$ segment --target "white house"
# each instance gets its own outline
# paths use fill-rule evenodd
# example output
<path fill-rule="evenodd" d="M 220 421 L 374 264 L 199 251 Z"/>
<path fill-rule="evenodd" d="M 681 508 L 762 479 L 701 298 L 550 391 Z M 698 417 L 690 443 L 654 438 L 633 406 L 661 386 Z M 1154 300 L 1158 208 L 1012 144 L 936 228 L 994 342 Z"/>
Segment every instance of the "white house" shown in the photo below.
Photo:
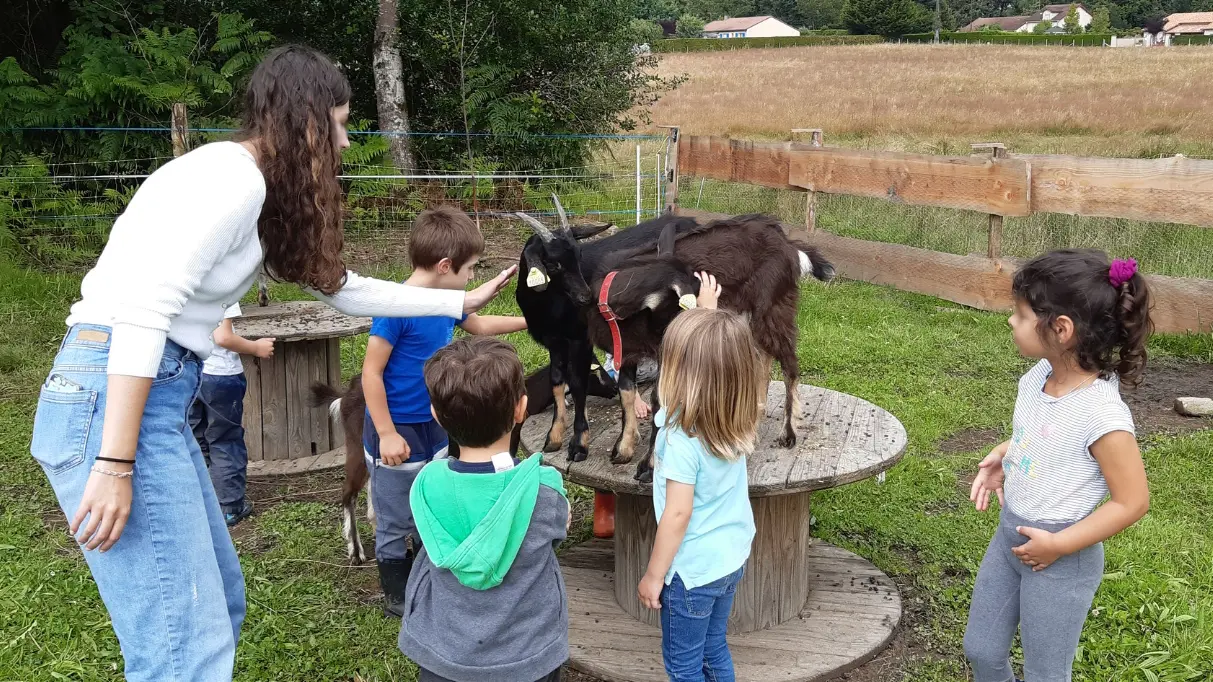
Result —
<path fill-rule="evenodd" d="M 703 33 L 704 38 L 744 38 L 767 37 L 791 37 L 800 35 L 799 31 L 771 16 L 758 16 L 724 19 L 711 22 L 704 26 Z"/>
<path fill-rule="evenodd" d="M 1072 4 L 1055 4 L 1045 6 L 1040 12 L 1030 15 L 1007 17 L 979 18 L 959 30 L 963 32 L 979 31 L 988 26 L 995 25 L 1001 30 L 1006 31 L 1024 33 L 1033 33 L 1040 22 L 1048 23 L 1050 32 L 1062 32 L 1065 28 L 1065 20 Z M 1084 29 L 1092 23 L 1092 15 L 1082 4 L 1074 3 L 1079 26 Z"/>

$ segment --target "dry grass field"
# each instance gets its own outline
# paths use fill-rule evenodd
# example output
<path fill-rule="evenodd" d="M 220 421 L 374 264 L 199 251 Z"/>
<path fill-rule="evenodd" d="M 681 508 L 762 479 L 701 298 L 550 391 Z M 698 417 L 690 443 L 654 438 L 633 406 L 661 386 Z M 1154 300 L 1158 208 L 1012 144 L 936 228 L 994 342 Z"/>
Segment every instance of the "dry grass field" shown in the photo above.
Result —
<path fill-rule="evenodd" d="M 659 70 L 665 76 L 685 75 L 687 81 L 652 107 L 654 124 L 680 124 L 686 133 L 785 138 L 791 128 L 821 127 L 833 144 L 934 153 L 968 153 L 967 143 L 997 139 L 1018 151 L 1144 157 L 1182 153 L 1213 158 L 1213 79 L 1210 75 L 1213 48 L 1133 49 L 1070 48 L 973 45 L 887 45 L 789 48 L 661 55 Z"/>

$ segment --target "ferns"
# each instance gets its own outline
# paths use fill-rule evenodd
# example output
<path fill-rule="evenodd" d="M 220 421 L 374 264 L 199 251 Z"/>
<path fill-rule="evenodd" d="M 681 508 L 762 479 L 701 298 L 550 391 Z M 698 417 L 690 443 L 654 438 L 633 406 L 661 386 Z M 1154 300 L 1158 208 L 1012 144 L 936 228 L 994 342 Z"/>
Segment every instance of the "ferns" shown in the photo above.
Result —
<path fill-rule="evenodd" d="M 205 29 L 164 27 L 138 29 L 134 34 L 117 33 L 112 26 L 82 19 L 64 31 L 64 47 L 56 69 L 48 70 L 52 82 L 39 86 L 11 57 L 0 63 L 0 119 L 19 127 L 61 127 L 108 125 L 144 127 L 167 126 L 173 103 L 182 102 L 190 109 L 192 127 L 206 127 L 225 119 L 234 97 L 272 39 L 270 33 L 256 30 L 253 22 L 236 13 L 220 13 Z M 20 138 L 0 130 L 0 164 L 11 159 L 14 150 L 68 160 L 165 156 L 171 151 L 169 135 L 39 135 Z"/>

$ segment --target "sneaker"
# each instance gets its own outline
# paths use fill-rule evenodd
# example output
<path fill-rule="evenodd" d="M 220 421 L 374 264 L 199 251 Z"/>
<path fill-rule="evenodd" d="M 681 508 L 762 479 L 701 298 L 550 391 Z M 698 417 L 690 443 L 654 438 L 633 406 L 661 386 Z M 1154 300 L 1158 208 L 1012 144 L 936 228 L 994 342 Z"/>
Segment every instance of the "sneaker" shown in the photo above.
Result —
<path fill-rule="evenodd" d="M 244 499 L 242 508 L 236 512 L 224 513 L 225 522 L 228 527 L 233 527 L 243 520 L 250 516 L 253 511 L 254 505 L 250 500 Z"/>

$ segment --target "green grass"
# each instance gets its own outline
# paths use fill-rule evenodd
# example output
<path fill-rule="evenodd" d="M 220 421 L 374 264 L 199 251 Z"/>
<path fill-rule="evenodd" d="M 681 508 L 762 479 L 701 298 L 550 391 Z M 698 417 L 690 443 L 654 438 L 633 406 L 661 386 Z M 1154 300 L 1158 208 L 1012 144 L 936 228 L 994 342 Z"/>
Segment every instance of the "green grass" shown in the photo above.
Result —
<path fill-rule="evenodd" d="M 1015 354 L 1003 316 L 971 310 L 934 299 L 845 281 L 828 287 L 806 286 L 801 309 L 799 359 L 807 381 L 861 396 L 892 411 L 904 422 L 910 437 L 908 454 L 882 485 L 870 480 L 814 496 L 815 535 L 867 556 L 902 584 L 911 652 L 903 679 L 918 682 L 960 682 L 966 678 L 960 647 L 974 574 L 995 523 L 995 514 L 973 512 L 961 484 L 983 452 L 938 455 L 938 442 L 957 431 L 978 428 L 1008 431 L 1016 379 L 1027 364 Z M 78 278 L 29 273 L 0 263 L 0 487 L 0 639 L 0 680 L 120 680 L 119 649 L 84 563 L 67 534 L 46 481 L 26 452 L 37 387 L 53 356 L 67 308 L 77 292 Z M 1186 436 L 1149 438 L 1143 443 L 1154 498 L 1151 513 L 1140 524 L 1107 543 L 1107 575 L 1086 628 L 1074 679 L 1085 682 L 1213 679 L 1213 536 L 1213 431 Z M 382 618 L 374 599 L 374 568 L 346 568 L 335 505 L 285 501 L 247 521 L 238 542 L 246 577 L 249 612 L 237 658 L 237 680 L 413 680 L 414 668 L 395 648 L 396 627 Z M 1213 360 L 1210 337 L 1158 337 L 1152 355 Z M 544 362 L 543 352 L 521 334 L 513 338 L 529 368 Z M 346 373 L 358 371 L 363 339 L 349 339 L 343 346 Z M 514 313 L 512 292 L 506 292 L 488 312 Z M 275 298 L 299 298 L 297 290 L 275 285 Z M 574 535 L 588 537 L 585 522 Z"/>

